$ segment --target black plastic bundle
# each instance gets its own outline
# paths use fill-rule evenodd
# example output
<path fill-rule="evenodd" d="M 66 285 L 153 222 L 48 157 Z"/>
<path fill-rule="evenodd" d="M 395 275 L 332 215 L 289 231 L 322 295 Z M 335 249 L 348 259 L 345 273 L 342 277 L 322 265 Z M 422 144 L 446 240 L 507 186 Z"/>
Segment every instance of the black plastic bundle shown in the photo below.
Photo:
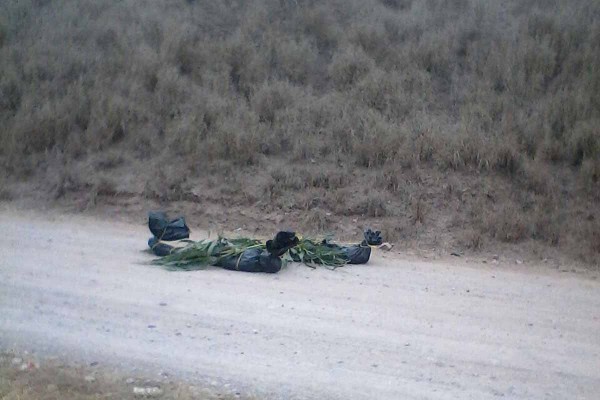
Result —
<path fill-rule="evenodd" d="M 217 266 L 230 270 L 275 273 L 282 268 L 282 256 L 288 252 L 292 260 L 310 265 L 319 264 L 333 268 L 349 264 L 366 264 L 370 258 L 372 245 L 379 245 L 383 242 L 380 232 L 369 229 L 364 232 L 364 240 L 359 244 L 347 246 L 331 243 L 326 240 L 320 241 L 306 239 L 299 240 L 295 233 L 290 231 L 279 231 L 274 238 L 264 243 L 254 239 L 239 238 L 233 239 L 219 238 L 215 240 L 192 241 L 184 240 L 184 247 L 176 247 L 164 242 L 188 239 L 190 232 L 182 216 L 171 221 L 165 212 L 149 212 L 148 226 L 153 235 L 147 243 L 154 254 L 160 258 L 153 262 L 171 269 L 187 270 L 198 269 L 211 265 Z"/>
<path fill-rule="evenodd" d="M 256 248 L 245 250 L 241 255 L 224 257 L 218 260 L 216 265 L 229 270 L 237 270 L 247 272 L 257 272 L 274 273 L 279 272 L 282 266 L 281 256 L 285 254 L 288 250 L 298 244 L 299 240 L 296 236 L 294 232 L 286 231 L 281 231 L 276 234 L 275 238 L 266 242 L 266 249 L 260 248 Z"/>
<path fill-rule="evenodd" d="M 325 240 L 322 243 L 328 247 L 339 249 L 346 258 L 348 264 L 365 264 L 369 261 L 371 253 L 371 245 L 381 245 L 383 242 L 380 231 L 372 231 L 371 229 L 367 229 L 364 233 L 364 240 L 359 244 L 346 246 L 330 243 Z"/>
<path fill-rule="evenodd" d="M 159 211 L 149 212 L 149 220 L 148 224 L 151 232 L 159 241 L 174 241 L 189 238 L 190 230 L 186 224 L 184 217 L 180 217 L 172 220 L 170 220 L 165 212 Z"/>
<path fill-rule="evenodd" d="M 165 212 L 159 211 L 151 211 L 148 215 L 148 223 L 149 229 L 153 235 L 148 242 L 148 244 L 156 256 L 165 256 L 171 253 L 174 249 L 174 247 L 161 241 L 175 241 L 189 238 L 190 230 L 185 221 L 184 217 L 180 217 L 172 220 L 170 220 Z"/>
<path fill-rule="evenodd" d="M 248 249 L 238 256 L 230 256 L 224 257 L 218 260 L 215 265 L 230 270 L 234 270 L 246 272 L 255 272 L 276 273 L 280 271 L 282 266 L 282 261 L 280 257 L 271 254 L 266 250 L 257 248 L 257 249 Z"/>
<path fill-rule="evenodd" d="M 231 240 L 220 238 L 214 241 L 195 242 L 187 241 L 185 247 L 176 247 L 163 242 L 188 239 L 190 232 L 183 217 L 170 220 L 165 212 L 158 211 L 149 213 L 148 226 L 153 235 L 147 242 L 153 253 L 162 259 L 156 260 L 158 264 L 165 265 L 173 269 L 183 269 L 187 270 L 209 265 L 219 266 L 226 269 L 250 272 L 259 272 L 276 273 L 281 269 L 282 263 L 281 256 L 298 244 L 298 239 L 294 232 L 284 231 L 278 232 L 275 237 L 264 244 L 250 239 L 241 244 L 239 240 Z"/>

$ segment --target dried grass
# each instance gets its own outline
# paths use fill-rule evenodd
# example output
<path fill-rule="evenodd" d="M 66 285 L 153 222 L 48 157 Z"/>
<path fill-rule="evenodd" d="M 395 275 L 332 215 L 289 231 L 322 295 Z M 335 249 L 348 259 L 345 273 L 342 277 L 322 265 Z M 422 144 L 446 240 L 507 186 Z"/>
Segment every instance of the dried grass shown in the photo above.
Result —
<path fill-rule="evenodd" d="M 61 198 L 70 191 L 96 191 L 97 176 L 78 174 L 78 166 L 94 163 L 99 174 L 109 171 L 117 181 L 123 171 L 140 174 L 139 181 L 147 181 L 145 197 L 162 201 L 198 200 L 194 185 L 200 185 L 208 200 L 251 207 L 309 210 L 316 207 L 325 213 L 362 216 L 375 222 L 392 215 L 420 225 L 420 233 L 439 229 L 436 220 L 459 220 L 468 237 L 475 228 L 486 240 L 466 240 L 473 247 L 500 241 L 521 243 L 531 239 L 571 248 L 574 253 L 598 256 L 592 220 L 564 225 L 559 236 L 542 232 L 543 220 L 553 225 L 576 220 L 598 197 L 600 154 L 600 6 L 595 0 L 557 0 L 547 4 L 536 0 L 436 0 L 417 2 L 411 0 L 235 1 L 226 4 L 207 0 L 162 2 L 91 0 L 26 1 L 0 3 L 0 165 L 12 181 L 53 178 L 45 185 L 51 198 Z M 474 192 L 472 199 L 453 197 L 442 189 L 454 176 L 467 187 L 472 180 L 503 191 Z M 319 214 L 313 220 L 318 229 L 330 226 Z M 414 170 L 430 178 L 418 183 Z M 236 175 L 235 181 L 209 178 Z M 493 192 L 494 206 L 483 201 Z M 427 202 L 419 200 L 422 191 L 428 192 Z M 227 165 L 227 172 L 214 167 Z M 162 166 L 176 164 L 172 171 Z"/>

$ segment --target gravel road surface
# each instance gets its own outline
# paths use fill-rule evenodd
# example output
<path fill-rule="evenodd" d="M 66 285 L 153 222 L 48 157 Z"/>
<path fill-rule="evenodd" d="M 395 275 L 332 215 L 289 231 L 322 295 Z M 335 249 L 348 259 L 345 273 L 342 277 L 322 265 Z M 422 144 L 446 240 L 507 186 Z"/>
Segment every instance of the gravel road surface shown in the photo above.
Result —
<path fill-rule="evenodd" d="M 94 361 L 131 371 L 164 371 L 173 376 L 199 381 L 227 392 L 277 399 L 599 399 L 600 389 L 600 282 L 588 274 L 574 274 L 522 265 L 508 268 L 485 264 L 470 266 L 407 260 L 390 253 L 376 255 L 367 266 L 351 266 L 331 272 L 293 264 L 275 275 L 242 273 L 216 269 L 192 272 L 169 272 L 147 264 L 152 257 L 146 253 L 147 227 L 77 216 L 17 212 L 6 209 L 0 212 L 0 231 L 5 236 L 0 242 L 0 348 L 29 350 L 41 355 L 66 357 L 83 362 Z"/>

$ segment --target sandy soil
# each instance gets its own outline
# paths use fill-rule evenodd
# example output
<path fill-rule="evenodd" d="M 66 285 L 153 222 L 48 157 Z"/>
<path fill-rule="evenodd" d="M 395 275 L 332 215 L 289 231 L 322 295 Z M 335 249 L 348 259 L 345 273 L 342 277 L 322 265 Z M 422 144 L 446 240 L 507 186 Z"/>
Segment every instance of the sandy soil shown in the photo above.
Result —
<path fill-rule="evenodd" d="M 187 273 L 169 272 L 148 265 L 151 256 L 143 251 L 148 234 L 144 226 L 63 215 L 48 216 L 5 210 L 0 211 L 0 230 L 5 236 L 0 244 L 0 348 L 32 351 L 40 355 L 65 357 L 82 362 L 97 361 L 131 371 L 160 371 L 247 396 L 257 395 L 267 399 L 484 399 L 501 397 L 511 399 L 596 399 L 600 389 L 600 283 L 592 273 L 571 274 L 545 268 L 457 265 L 409 260 L 388 254 L 375 256 L 368 266 L 352 266 L 332 272 L 291 265 L 276 275 L 250 274 L 214 269 Z"/>

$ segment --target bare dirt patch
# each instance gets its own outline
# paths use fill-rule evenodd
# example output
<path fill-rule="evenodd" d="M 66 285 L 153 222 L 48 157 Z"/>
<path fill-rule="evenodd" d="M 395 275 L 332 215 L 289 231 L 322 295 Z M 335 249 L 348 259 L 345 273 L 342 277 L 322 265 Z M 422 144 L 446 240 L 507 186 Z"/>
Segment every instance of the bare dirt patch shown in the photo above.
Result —
<path fill-rule="evenodd" d="M 163 377 L 159 379 L 150 379 L 142 377 L 133 377 L 94 363 L 87 365 L 72 363 L 65 363 L 55 358 L 46 358 L 42 359 L 28 354 L 18 354 L 3 352 L 0 356 L 0 397 L 4 400 L 78 400 L 117 399 L 122 400 L 156 399 L 171 400 L 233 400 L 241 397 L 218 394 L 215 390 L 195 386 Z"/>

